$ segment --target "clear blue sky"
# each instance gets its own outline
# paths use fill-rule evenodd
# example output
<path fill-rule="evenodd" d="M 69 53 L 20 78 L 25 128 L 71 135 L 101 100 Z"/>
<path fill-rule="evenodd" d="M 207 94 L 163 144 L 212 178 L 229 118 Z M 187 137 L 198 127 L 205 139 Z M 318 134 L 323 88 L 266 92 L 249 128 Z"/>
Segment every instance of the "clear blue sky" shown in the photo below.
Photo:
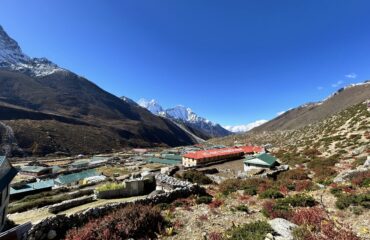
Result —
<path fill-rule="evenodd" d="M 198 114 L 225 125 L 243 124 L 259 119 L 269 119 L 275 117 L 276 113 L 306 102 L 320 100 L 345 84 L 370 79 L 370 0 L 308 0 L 304 1 L 290 0 L 221 1 L 215 0 L 113 0 L 107 1 L 99 0 L 1 0 L 0 13 L 0 23 L 11 36 L 18 41 L 25 53 L 33 57 L 46 57 L 59 65 L 87 78 L 106 90 L 118 96 L 126 96 L 136 100 L 142 97 L 156 99 L 165 107 L 181 104 L 191 107 Z M 357 79 L 344 77 L 351 73 L 356 73 Z"/>

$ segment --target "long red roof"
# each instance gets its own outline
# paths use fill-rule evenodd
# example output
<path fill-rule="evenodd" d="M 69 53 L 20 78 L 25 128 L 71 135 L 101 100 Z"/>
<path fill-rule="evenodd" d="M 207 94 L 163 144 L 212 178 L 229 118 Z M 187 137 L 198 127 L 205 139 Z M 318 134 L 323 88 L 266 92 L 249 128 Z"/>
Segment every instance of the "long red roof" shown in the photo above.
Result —
<path fill-rule="evenodd" d="M 245 152 L 242 149 L 233 147 L 231 147 L 229 148 L 215 149 L 198 151 L 185 154 L 183 157 L 200 160 L 201 159 L 219 156 L 227 156 L 233 154 L 241 154 Z"/>
<path fill-rule="evenodd" d="M 253 153 L 259 153 L 264 151 L 264 148 L 263 147 L 255 146 L 240 146 L 242 147 L 237 147 L 243 150 L 245 154 L 246 152 L 246 154 Z"/>

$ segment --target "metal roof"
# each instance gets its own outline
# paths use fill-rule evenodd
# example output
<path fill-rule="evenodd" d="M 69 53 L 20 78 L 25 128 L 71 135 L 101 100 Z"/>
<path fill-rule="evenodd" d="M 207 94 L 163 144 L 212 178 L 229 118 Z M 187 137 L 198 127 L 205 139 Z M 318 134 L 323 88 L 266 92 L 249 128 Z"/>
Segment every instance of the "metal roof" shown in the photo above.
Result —
<path fill-rule="evenodd" d="M 22 166 L 21 169 L 21 171 L 26 172 L 28 172 L 37 173 L 47 169 L 50 169 L 50 167 L 36 166 Z"/>
<path fill-rule="evenodd" d="M 15 194 L 32 191 L 37 190 L 45 189 L 48 188 L 52 188 L 54 185 L 54 180 L 52 179 L 48 179 L 50 180 L 47 180 L 31 183 L 26 184 L 18 188 L 15 188 L 11 187 L 10 190 L 10 195 Z"/>
<path fill-rule="evenodd" d="M 175 160 L 180 161 L 182 160 L 182 156 L 177 154 L 163 154 L 160 156 L 164 159 Z"/>
<path fill-rule="evenodd" d="M 80 160 L 76 161 L 70 164 L 72 166 L 76 166 L 80 165 L 89 164 L 90 160 Z"/>
<path fill-rule="evenodd" d="M 260 154 L 252 156 L 247 156 L 245 159 L 244 163 L 259 165 L 269 166 L 273 166 L 276 162 L 277 160 L 278 159 L 273 156 L 267 153 L 264 153 Z"/>
<path fill-rule="evenodd" d="M 146 162 L 151 163 L 158 163 L 170 165 L 175 165 L 181 163 L 180 161 L 176 160 L 167 159 L 157 158 L 149 158 L 145 160 Z"/>
<path fill-rule="evenodd" d="M 243 150 L 233 147 L 228 148 L 216 149 L 198 151 L 185 154 L 183 157 L 200 160 L 207 158 L 215 157 L 220 156 L 226 156 L 236 154 L 244 154 Z"/>
<path fill-rule="evenodd" d="M 95 169 L 90 169 L 88 170 L 87 170 L 76 173 L 64 175 L 61 175 L 56 179 L 55 180 L 56 183 L 64 185 L 64 184 L 68 184 L 82 180 L 89 177 L 102 175 L 100 173 L 99 175 Z"/>
<path fill-rule="evenodd" d="M 264 148 L 263 147 L 255 146 L 239 146 L 241 147 L 237 147 L 243 150 L 244 152 L 245 153 L 247 154 L 250 153 L 248 154 L 253 153 L 260 153 L 264 152 Z"/>

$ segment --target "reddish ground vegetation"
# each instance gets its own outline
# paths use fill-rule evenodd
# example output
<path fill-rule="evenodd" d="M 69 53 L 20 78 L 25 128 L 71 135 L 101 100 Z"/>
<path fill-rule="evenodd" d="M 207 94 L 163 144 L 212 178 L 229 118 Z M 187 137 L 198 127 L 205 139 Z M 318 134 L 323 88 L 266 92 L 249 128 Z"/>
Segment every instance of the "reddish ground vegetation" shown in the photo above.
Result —
<path fill-rule="evenodd" d="M 92 220 L 82 227 L 77 229 L 72 229 L 67 233 L 66 240 L 114 240 L 131 238 L 138 239 L 142 239 L 155 238 L 157 233 L 161 231 L 164 225 L 164 220 L 160 213 L 159 209 L 154 207 L 139 205 L 130 205 L 101 218 Z"/>
<path fill-rule="evenodd" d="M 211 209 L 218 208 L 225 203 L 224 202 L 224 201 L 216 199 L 212 201 L 209 205 L 209 206 Z"/>
<path fill-rule="evenodd" d="M 326 214 L 324 210 L 322 208 L 318 207 L 313 207 L 311 208 L 299 208 L 294 211 L 289 220 L 293 222 L 298 225 L 309 225 L 315 228 L 319 228 L 322 221 L 326 218 Z"/>

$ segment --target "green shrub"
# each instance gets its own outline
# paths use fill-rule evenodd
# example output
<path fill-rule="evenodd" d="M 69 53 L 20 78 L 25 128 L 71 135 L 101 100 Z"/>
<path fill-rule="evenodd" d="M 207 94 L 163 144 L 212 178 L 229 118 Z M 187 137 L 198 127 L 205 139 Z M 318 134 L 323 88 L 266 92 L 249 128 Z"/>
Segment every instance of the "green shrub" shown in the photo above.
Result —
<path fill-rule="evenodd" d="M 212 202 L 212 197 L 210 196 L 201 196 L 197 198 L 196 201 L 197 204 L 208 204 Z"/>
<path fill-rule="evenodd" d="M 337 198 L 336 205 L 337 208 L 341 209 L 345 209 L 349 207 L 350 206 L 361 206 L 365 208 L 370 208 L 370 192 L 367 192 L 367 193 L 355 195 L 344 194 L 340 194 Z"/>
<path fill-rule="evenodd" d="M 122 184 L 118 183 L 108 183 L 97 187 L 96 190 L 96 191 L 101 192 L 112 190 L 116 190 L 123 189 L 126 187 Z"/>
<path fill-rule="evenodd" d="M 291 206 L 294 207 L 311 207 L 316 205 L 317 204 L 313 197 L 305 194 L 296 194 L 296 195 L 285 197 L 287 198 L 282 199 L 278 199 L 277 202 L 278 204 Z"/>
<path fill-rule="evenodd" d="M 244 205 L 238 205 L 238 206 L 234 208 L 238 211 L 239 211 L 248 213 L 249 211 L 249 210 L 248 206 Z"/>
<path fill-rule="evenodd" d="M 233 227 L 226 231 L 226 239 L 233 240 L 264 240 L 267 233 L 271 233 L 274 231 L 273 230 L 269 224 L 265 221 L 259 221 L 251 223 L 242 225 L 243 226 Z"/>
<path fill-rule="evenodd" d="M 293 238 L 293 239 L 298 240 L 304 240 L 309 239 L 309 238 L 311 235 L 311 233 L 306 226 L 299 226 L 295 228 L 294 228 L 292 232 Z"/>
<path fill-rule="evenodd" d="M 212 180 L 202 172 L 200 172 L 196 170 L 190 170 L 186 171 L 179 177 L 185 180 L 189 181 L 193 183 L 204 184 L 211 184 L 212 182 Z"/>
<path fill-rule="evenodd" d="M 40 198 L 34 198 L 34 196 L 31 196 L 24 198 L 21 200 L 10 204 L 8 209 L 8 213 L 24 212 L 35 208 L 40 208 L 46 206 L 51 205 L 62 202 L 62 201 L 69 200 L 83 196 L 93 194 L 92 190 L 87 189 L 85 190 L 77 191 L 77 192 L 70 194 L 50 195 L 51 193 L 50 192 L 41 194 L 35 194 Z M 61 190 L 63 191 L 59 191 L 62 193 L 66 192 L 65 190 Z M 52 192 L 55 194 L 56 190 Z"/>
<path fill-rule="evenodd" d="M 282 193 L 275 189 L 267 189 L 267 190 L 259 194 L 259 197 L 263 199 L 267 198 L 274 199 L 282 198 L 285 196 Z"/>

